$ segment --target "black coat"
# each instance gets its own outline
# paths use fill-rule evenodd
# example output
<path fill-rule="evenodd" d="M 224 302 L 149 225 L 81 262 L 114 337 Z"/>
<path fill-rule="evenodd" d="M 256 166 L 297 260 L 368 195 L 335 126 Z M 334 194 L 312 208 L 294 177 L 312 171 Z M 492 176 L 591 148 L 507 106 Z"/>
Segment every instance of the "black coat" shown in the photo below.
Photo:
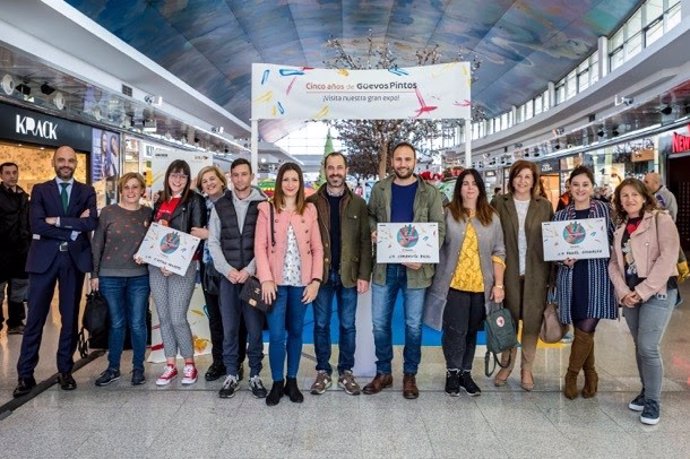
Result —
<path fill-rule="evenodd" d="M 168 226 L 175 229 L 187 233 L 191 233 L 192 227 L 205 228 L 207 224 L 207 215 L 206 202 L 204 197 L 195 191 L 191 190 L 188 195 L 186 200 L 178 204 L 168 222 Z M 155 219 L 162 202 L 160 197 L 154 205 L 153 214 L 153 220 L 156 221 Z M 201 254 L 203 247 L 203 242 L 197 249 L 197 255 Z"/>
<path fill-rule="evenodd" d="M 26 278 L 25 266 L 31 239 L 31 234 L 29 220 L 29 195 L 17 185 L 17 192 L 13 192 L 4 186 L 0 184 L 0 261 L 0 282 L 13 278 Z"/>

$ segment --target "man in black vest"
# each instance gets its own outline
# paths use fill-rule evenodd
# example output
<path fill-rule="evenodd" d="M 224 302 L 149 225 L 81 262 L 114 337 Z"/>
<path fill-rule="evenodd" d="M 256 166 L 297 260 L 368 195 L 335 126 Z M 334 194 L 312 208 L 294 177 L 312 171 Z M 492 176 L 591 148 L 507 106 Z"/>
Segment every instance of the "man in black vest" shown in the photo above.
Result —
<path fill-rule="evenodd" d="M 358 395 L 361 391 L 352 373 L 356 343 L 356 330 L 355 323 L 358 293 L 364 293 L 368 290 L 372 266 L 372 249 L 367 206 L 365 201 L 350 190 L 345 181 L 348 171 L 346 158 L 341 152 L 332 152 L 326 156 L 324 165 L 327 181 L 308 201 L 314 203 L 318 212 L 318 219 L 324 251 L 324 281 L 314 302 L 314 340 L 317 376 L 311 388 L 311 394 L 318 395 L 324 393 L 332 384 L 330 359 L 331 353 L 330 325 L 333 299 L 336 298 L 338 319 L 340 323 L 339 332 L 338 386 L 350 395 Z"/>
<path fill-rule="evenodd" d="M 250 370 L 249 387 L 256 398 L 265 398 L 267 393 L 259 376 L 262 367 L 263 349 L 262 335 L 264 316 L 262 312 L 240 300 L 240 292 L 244 283 L 248 277 L 255 274 L 254 245 L 254 236 L 258 212 L 258 204 L 266 199 L 261 191 L 251 186 L 253 175 L 250 163 L 245 159 L 240 158 L 231 163 L 231 180 L 234 190 L 228 190 L 215 204 L 210 216 L 208 245 L 215 269 L 224 276 L 221 280 L 219 300 L 224 333 L 223 346 L 223 359 L 226 369 L 226 378 L 219 392 L 219 398 L 230 398 L 234 396 L 239 387 L 238 376 L 239 329 L 241 320 L 244 320 L 247 331 L 248 355 Z"/>

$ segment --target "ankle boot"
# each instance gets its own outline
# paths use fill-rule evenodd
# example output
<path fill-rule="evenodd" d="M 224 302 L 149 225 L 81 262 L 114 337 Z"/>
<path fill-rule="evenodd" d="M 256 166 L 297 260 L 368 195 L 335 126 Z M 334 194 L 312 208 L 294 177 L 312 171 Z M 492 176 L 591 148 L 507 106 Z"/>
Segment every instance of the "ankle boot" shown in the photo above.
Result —
<path fill-rule="evenodd" d="M 284 381 L 282 380 L 280 381 L 274 381 L 270 392 L 266 398 L 266 404 L 269 406 L 274 406 L 278 404 L 283 395 L 284 385 Z"/>
<path fill-rule="evenodd" d="M 302 403 L 304 399 L 302 394 L 299 389 L 297 383 L 296 378 L 291 378 L 287 377 L 286 380 L 286 384 L 284 390 L 284 394 L 288 396 L 291 402 L 296 403 Z"/>
<path fill-rule="evenodd" d="M 595 368 L 594 343 L 594 332 L 591 336 L 592 343 L 590 352 L 585 361 L 583 367 L 585 378 L 585 384 L 582 393 L 583 398 L 591 398 L 595 396 L 598 388 L 598 375 Z"/>
<path fill-rule="evenodd" d="M 592 348 L 592 334 L 580 330 L 575 328 L 574 338 L 571 349 L 568 369 L 565 377 L 564 394 L 568 399 L 572 399 L 576 398 L 578 394 L 577 385 L 577 377 L 585 362 Z"/>

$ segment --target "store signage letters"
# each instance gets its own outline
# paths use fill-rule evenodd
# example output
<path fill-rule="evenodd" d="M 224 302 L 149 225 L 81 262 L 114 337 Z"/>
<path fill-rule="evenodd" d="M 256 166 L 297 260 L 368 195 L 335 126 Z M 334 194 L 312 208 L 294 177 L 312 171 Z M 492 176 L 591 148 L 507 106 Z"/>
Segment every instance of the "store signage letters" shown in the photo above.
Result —
<path fill-rule="evenodd" d="M 57 124 L 49 121 L 35 120 L 34 118 L 27 116 L 16 115 L 16 134 L 29 135 L 47 140 L 58 140 L 57 135 Z"/>
<path fill-rule="evenodd" d="M 690 137 L 673 132 L 672 153 L 678 153 L 688 151 L 690 150 Z"/>

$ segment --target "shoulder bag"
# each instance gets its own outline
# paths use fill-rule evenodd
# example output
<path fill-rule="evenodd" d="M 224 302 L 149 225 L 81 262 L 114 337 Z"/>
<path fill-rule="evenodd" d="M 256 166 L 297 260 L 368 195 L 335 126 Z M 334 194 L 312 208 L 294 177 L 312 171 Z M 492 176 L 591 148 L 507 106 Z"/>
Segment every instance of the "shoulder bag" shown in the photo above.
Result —
<path fill-rule="evenodd" d="M 240 292 L 240 299 L 255 308 L 266 313 L 270 311 L 272 307 L 272 305 L 263 301 L 261 283 L 258 278 L 254 276 L 249 276 L 245 282 Z M 271 230 L 271 245 L 275 247 L 274 212 L 273 203 L 268 202 L 270 215 L 269 217 Z"/>
<path fill-rule="evenodd" d="M 547 293 L 546 306 L 544 310 L 542 322 L 539 337 L 544 343 L 556 343 L 560 342 L 568 331 L 568 325 L 562 324 L 559 319 L 558 306 L 556 299 L 556 281 L 555 268 L 552 268 L 550 279 L 550 285 Z"/>

